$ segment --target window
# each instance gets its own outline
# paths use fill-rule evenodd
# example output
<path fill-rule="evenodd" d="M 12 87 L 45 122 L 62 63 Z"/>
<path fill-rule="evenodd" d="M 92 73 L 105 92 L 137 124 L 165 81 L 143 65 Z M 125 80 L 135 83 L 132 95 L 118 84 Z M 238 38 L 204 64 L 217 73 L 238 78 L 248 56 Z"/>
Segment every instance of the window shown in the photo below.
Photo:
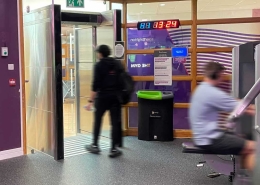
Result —
<path fill-rule="evenodd" d="M 127 21 L 128 23 L 148 20 L 164 20 L 168 19 L 177 18 L 181 20 L 191 20 L 191 1 L 175 1 L 171 2 L 165 2 L 145 3 L 132 3 L 127 5 Z"/>
<path fill-rule="evenodd" d="M 232 53 L 216 52 L 214 53 L 197 53 L 197 75 L 203 75 L 204 73 L 204 67 L 207 62 L 212 61 L 218 62 L 225 66 L 226 70 L 225 69 L 225 74 L 232 74 Z"/>
<path fill-rule="evenodd" d="M 204 25 L 200 25 L 198 26 L 197 35 L 197 47 L 199 48 L 204 47 L 202 48 L 209 47 L 234 47 L 243 44 L 247 42 L 256 41 L 260 40 L 260 23 L 244 23 L 242 24 L 226 24 Z"/>
<path fill-rule="evenodd" d="M 198 6 L 197 4 L 198 10 L 198 19 L 216 19 L 229 18 L 233 18 L 250 17 L 257 16 L 257 9 L 259 12 L 260 6 L 260 1 L 250 0 L 237 1 L 235 0 L 198 0 Z"/>

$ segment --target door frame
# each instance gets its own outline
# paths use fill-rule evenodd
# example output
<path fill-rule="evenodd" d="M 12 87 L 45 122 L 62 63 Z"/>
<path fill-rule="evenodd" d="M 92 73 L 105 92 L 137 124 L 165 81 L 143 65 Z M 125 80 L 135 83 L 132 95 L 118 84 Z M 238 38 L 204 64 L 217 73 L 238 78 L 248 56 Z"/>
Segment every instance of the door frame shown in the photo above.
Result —
<path fill-rule="evenodd" d="M 121 10 L 110 10 L 98 13 L 92 12 L 82 12 L 64 11 L 61 13 L 63 18 L 61 24 L 64 25 L 72 25 L 76 28 L 80 25 L 90 26 L 91 27 L 85 29 L 92 29 L 92 42 L 93 60 L 95 63 L 96 59 L 95 50 L 97 43 L 97 29 L 98 27 L 107 26 L 112 26 L 114 31 L 113 37 L 114 41 L 122 41 L 121 24 L 122 20 L 121 15 Z M 80 133 L 80 121 L 78 120 L 80 117 L 80 104 L 79 100 L 80 98 L 79 94 L 80 90 L 78 79 L 79 79 L 78 68 L 79 70 L 78 61 L 79 52 L 78 45 L 78 34 L 79 30 L 74 30 L 74 68 L 76 72 L 75 75 L 75 96 L 76 108 L 75 112 L 76 118 L 76 130 L 77 134 Z M 88 20 L 90 21 L 89 22 L 85 22 L 81 19 Z M 90 19 L 92 19 L 91 23 Z M 114 44 L 113 47 L 115 46 Z"/>
<path fill-rule="evenodd" d="M 63 103 L 62 96 L 62 61 L 61 54 L 62 56 L 61 41 L 61 5 L 49 5 L 27 13 L 35 13 L 35 12 L 47 9 L 50 17 L 50 21 L 48 23 L 52 25 L 51 28 L 51 34 L 50 38 L 53 45 L 50 49 L 52 53 L 52 71 L 51 71 L 53 79 L 52 80 L 52 86 L 49 87 L 56 90 L 52 92 L 53 100 L 51 102 L 53 110 L 53 115 L 51 124 L 52 130 L 50 134 L 51 138 L 51 152 L 52 152 L 51 156 L 56 160 L 64 159 L 64 152 L 63 129 L 63 106 L 58 106 Z M 27 131 L 26 114 L 26 99 L 25 95 L 26 91 L 25 84 L 26 83 L 25 78 L 25 60 L 24 55 L 25 49 L 24 44 L 24 40 L 21 41 L 22 47 L 21 52 L 23 56 L 21 56 L 21 77 L 22 105 L 23 109 L 22 114 L 22 118 L 23 124 L 22 128 L 23 136 L 23 146 L 24 154 L 27 154 L 27 147 L 28 145 L 27 140 L 27 136 L 26 129 Z M 22 12 L 22 7 L 19 3 L 19 7 L 20 13 L 19 11 L 20 18 L 24 19 L 27 14 Z M 24 27 L 25 23 L 22 21 L 23 24 L 18 26 L 20 26 L 20 32 L 21 30 L 20 36 L 24 36 Z"/>
<path fill-rule="evenodd" d="M 21 135 L 22 133 L 21 140 L 21 146 L 23 150 L 23 154 L 26 155 L 27 153 L 27 146 L 26 127 L 26 110 L 25 91 L 25 73 L 24 50 L 24 39 L 23 34 L 24 36 L 23 25 L 23 5 L 22 0 L 17 0 L 18 24 L 18 30 L 19 50 L 19 56 L 20 80 L 20 99 L 21 119 Z"/>
<path fill-rule="evenodd" d="M 82 16 L 86 18 L 95 15 L 99 15 L 100 17 L 104 16 L 104 13 L 107 15 L 110 14 L 112 15 L 105 18 L 110 21 L 111 21 L 114 28 L 114 41 L 122 41 L 121 32 L 121 10 L 111 10 L 104 12 L 100 13 L 79 12 L 75 13 L 65 12 L 61 12 L 61 5 L 53 5 L 53 10 L 54 14 L 60 12 L 61 19 L 55 22 L 53 29 L 53 33 L 55 38 L 55 42 L 60 42 L 60 46 L 55 45 L 53 49 L 60 50 L 60 53 L 54 56 L 55 64 L 55 70 L 61 72 L 62 70 L 61 59 L 62 55 L 61 48 L 61 25 L 63 22 L 64 15 L 74 14 L 73 19 L 65 22 L 65 24 L 70 22 L 74 24 L 76 21 L 79 26 L 81 24 L 86 25 L 101 26 L 104 21 L 107 21 L 98 19 L 96 23 L 84 22 L 77 22 L 78 20 L 82 20 Z M 25 77 L 25 69 L 24 48 L 23 13 L 23 9 L 22 0 L 17 0 L 18 20 L 19 43 L 20 73 L 20 93 L 21 115 L 21 126 L 22 124 L 21 131 L 22 134 L 21 139 L 22 139 L 21 144 L 25 156 L 27 153 L 27 144 L 26 121 L 26 111 L 25 82 L 26 84 Z M 59 117 L 63 114 L 63 108 L 58 108 L 55 113 L 57 117 L 54 121 L 55 123 L 55 136 L 54 140 L 55 144 L 54 155 L 54 159 L 57 160 L 64 159 L 64 149 L 63 126 L 63 118 Z M 58 75 L 61 77 L 56 78 L 55 81 L 56 89 L 62 87 L 62 80 L 62 75 Z M 59 99 L 56 93 L 55 107 L 59 107 L 59 104 L 63 105 L 62 95 Z M 59 124 L 60 120 L 62 120 L 62 124 Z M 62 88 L 59 90 L 62 94 Z M 52 72 L 55 74 L 55 71 Z M 78 15 L 78 17 L 74 15 Z"/>
<path fill-rule="evenodd" d="M 79 33 L 80 30 L 74 30 L 74 49 L 75 53 L 74 58 L 75 64 L 74 64 L 76 72 L 75 81 L 75 94 L 76 107 L 75 111 L 76 119 L 76 134 L 80 134 L 81 133 L 80 124 L 80 85 L 79 78 L 80 80 L 79 71 L 79 35 L 78 37 Z M 93 63 L 97 61 L 95 59 L 95 55 L 96 39 L 97 39 L 96 34 L 96 25 L 92 25 L 92 26 L 88 28 L 86 28 L 91 30 L 91 38 L 92 44 L 91 42 L 92 47 Z M 77 26 L 76 27 L 77 29 Z"/>

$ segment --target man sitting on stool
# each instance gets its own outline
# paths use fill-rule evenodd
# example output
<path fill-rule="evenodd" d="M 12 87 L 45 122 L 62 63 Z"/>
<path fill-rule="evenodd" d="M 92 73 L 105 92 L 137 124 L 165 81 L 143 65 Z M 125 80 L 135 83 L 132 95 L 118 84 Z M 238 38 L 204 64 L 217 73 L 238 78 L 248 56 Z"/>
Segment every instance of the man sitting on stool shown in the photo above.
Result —
<path fill-rule="evenodd" d="M 197 88 L 194 92 L 192 96 L 191 101 L 189 112 L 189 120 L 193 133 L 193 140 L 195 145 L 200 148 L 207 150 L 220 155 L 226 155 L 230 154 L 237 155 L 242 155 L 242 163 L 243 167 L 251 171 L 253 169 L 255 161 L 255 142 L 247 140 L 233 134 L 227 133 L 219 128 L 218 119 L 218 115 L 220 111 L 232 112 L 238 104 L 237 100 L 223 91 L 217 87 L 223 80 L 223 73 L 225 69 L 224 66 L 219 63 L 213 62 L 208 62 L 205 68 L 205 75 L 204 80 Z M 255 109 L 253 105 L 250 105 L 248 109 L 245 111 L 247 114 L 254 115 L 255 113 Z"/>

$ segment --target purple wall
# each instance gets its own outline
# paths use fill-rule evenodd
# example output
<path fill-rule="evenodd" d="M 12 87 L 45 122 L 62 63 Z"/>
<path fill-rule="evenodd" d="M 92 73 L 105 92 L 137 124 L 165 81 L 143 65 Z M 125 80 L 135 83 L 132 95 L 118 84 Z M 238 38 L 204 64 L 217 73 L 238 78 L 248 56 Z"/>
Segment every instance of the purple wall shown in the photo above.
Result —
<path fill-rule="evenodd" d="M 17 4 L 17 1 L 10 1 L 4 0 L 0 2 L 0 18 L 1 22 L 0 27 L 0 48 L 6 45 L 9 49 L 9 56 L 5 58 L 0 56 L 0 75 L 1 73 L 0 84 L 1 89 L 0 92 L 0 147 L 0 151 L 12 149 L 21 147 L 21 128 L 20 105 L 20 96 L 19 89 L 20 85 L 19 66 L 19 54 L 18 31 Z M 16 80 L 16 87 L 9 87 L 9 79 L 12 78 Z M 8 64 L 14 64 L 14 71 L 8 71 Z"/>

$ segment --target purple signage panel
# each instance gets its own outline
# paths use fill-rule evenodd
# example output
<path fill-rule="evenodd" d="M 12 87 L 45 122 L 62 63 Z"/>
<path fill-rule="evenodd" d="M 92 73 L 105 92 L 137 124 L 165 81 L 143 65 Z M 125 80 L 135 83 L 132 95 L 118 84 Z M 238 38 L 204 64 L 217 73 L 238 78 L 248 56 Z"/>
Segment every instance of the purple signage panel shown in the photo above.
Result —
<path fill-rule="evenodd" d="M 135 55 L 131 54 L 132 55 L 128 55 L 128 61 L 127 65 L 129 74 L 133 76 L 153 76 L 154 74 L 154 55 L 152 54 L 139 54 Z M 177 63 L 172 60 L 172 75 L 189 75 L 190 73 L 190 56 L 185 60 L 188 61 L 184 64 L 179 62 Z M 189 68 L 186 67 L 188 66 Z"/>
<path fill-rule="evenodd" d="M 189 43 L 184 41 L 182 35 L 185 31 L 178 30 L 178 29 L 174 32 L 166 30 L 147 30 L 139 31 L 130 27 L 128 30 L 128 39 L 127 46 L 129 50 L 133 49 L 137 50 L 150 49 L 166 49 L 166 48 L 170 49 L 176 46 L 185 45 L 185 47 L 189 47 Z M 129 73 L 134 76 L 154 76 L 154 54 L 132 54 L 127 56 L 128 60 L 127 65 Z M 190 55 L 187 58 L 187 64 L 174 64 L 174 62 L 172 59 L 173 66 L 172 75 L 189 75 L 190 71 Z"/>

